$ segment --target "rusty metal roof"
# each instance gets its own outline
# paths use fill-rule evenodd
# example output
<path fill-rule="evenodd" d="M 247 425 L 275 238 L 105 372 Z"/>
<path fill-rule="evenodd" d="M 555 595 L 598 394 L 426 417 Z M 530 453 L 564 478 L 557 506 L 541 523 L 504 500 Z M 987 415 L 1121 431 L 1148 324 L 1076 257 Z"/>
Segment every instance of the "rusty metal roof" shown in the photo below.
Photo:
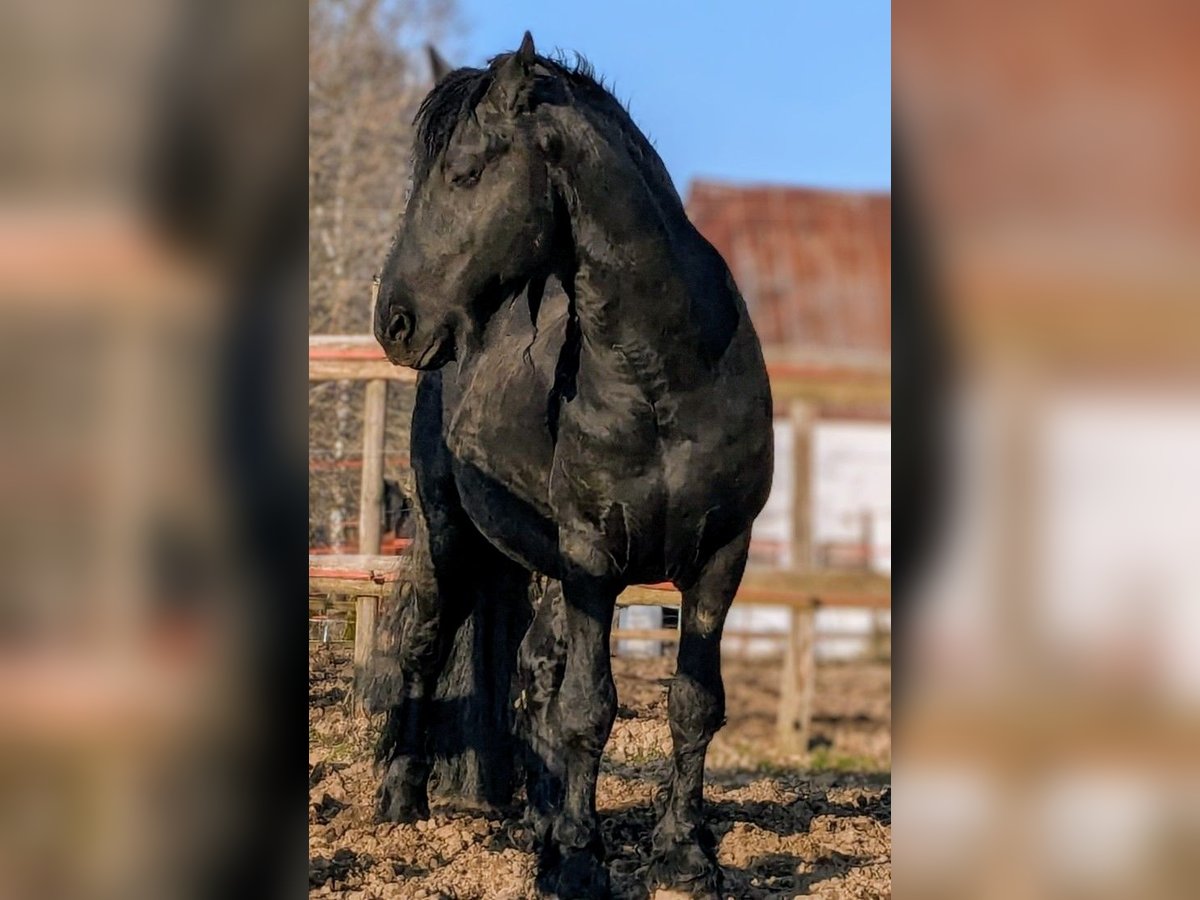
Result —
<path fill-rule="evenodd" d="M 768 352 L 839 354 L 845 352 L 884 356 L 891 352 L 891 198 L 889 193 L 842 192 L 783 186 L 740 186 L 698 180 L 691 183 L 685 206 L 694 224 L 725 258 L 745 299 L 762 343 Z"/>

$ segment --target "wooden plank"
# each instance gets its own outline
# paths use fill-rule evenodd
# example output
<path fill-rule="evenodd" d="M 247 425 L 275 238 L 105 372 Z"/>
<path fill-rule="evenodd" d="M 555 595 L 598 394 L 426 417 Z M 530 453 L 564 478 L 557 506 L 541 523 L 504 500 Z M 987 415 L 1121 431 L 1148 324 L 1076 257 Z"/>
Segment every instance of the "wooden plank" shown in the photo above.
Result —
<path fill-rule="evenodd" d="M 747 605 L 774 605 L 806 609 L 819 599 L 822 606 L 845 608 L 865 608 L 886 610 L 890 608 L 890 580 L 887 576 L 861 572 L 813 572 L 801 573 L 772 570 L 750 570 L 746 574 L 735 602 Z M 384 596 L 390 593 L 392 584 L 402 577 L 407 561 L 405 556 L 385 555 L 316 554 L 309 557 L 310 592 L 355 595 L 359 593 Z M 682 598 L 672 585 L 631 585 L 618 598 L 618 605 L 678 606 Z"/>
<path fill-rule="evenodd" d="M 310 619 L 329 618 L 338 621 L 345 620 L 340 616 L 328 616 L 328 613 L 340 611 L 346 613 L 357 609 L 360 597 L 349 594 L 330 596 L 322 594 L 309 596 Z M 615 626 L 612 633 L 613 641 L 624 639 L 633 640 L 653 640 L 673 643 L 678 641 L 679 633 L 677 629 L 668 628 L 658 629 L 624 629 Z M 784 646 L 789 637 L 789 631 L 760 631 L 741 629 L 725 629 L 723 639 L 727 641 L 771 641 Z M 861 640 L 870 642 L 873 638 L 872 633 L 858 630 L 842 629 L 821 629 L 818 634 L 819 639 L 836 640 Z M 889 636 L 885 629 L 882 638 L 885 644 Z M 362 596 L 380 596 L 363 594 Z"/>
<path fill-rule="evenodd" d="M 806 751 L 811 728 L 812 702 L 815 673 L 815 611 L 811 608 L 792 608 L 788 640 L 781 680 L 777 725 L 780 747 L 786 753 L 802 753 Z M 793 572 L 804 573 L 811 571 L 813 560 L 812 526 L 813 522 L 811 488 L 813 468 L 813 433 L 814 415 L 811 406 L 802 402 L 794 402 L 791 411 L 793 438 L 792 472 L 793 476 L 791 565 Z"/>
<path fill-rule="evenodd" d="M 798 378 L 787 375 L 775 375 L 769 372 L 774 402 L 782 407 L 793 401 L 802 401 L 820 410 L 824 417 L 890 421 L 891 415 L 890 377 L 850 380 L 843 382 L 821 378 Z M 360 380 L 381 379 L 415 385 L 417 372 L 407 367 L 394 365 L 380 354 L 378 358 L 366 356 L 362 350 L 354 349 L 343 355 L 332 350 L 309 356 L 309 381 Z"/>
<path fill-rule="evenodd" d="M 771 591 L 759 591 L 750 586 L 741 588 L 735 600 L 738 605 L 778 606 L 804 609 L 818 602 L 823 606 L 841 608 L 890 609 L 890 597 L 888 593 L 870 594 L 838 594 L 827 597 L 809 592 Z M 346 570 L 312 569 L 309 574 L 310 593 L 319 595 L 330 594 L 347 596 L 368 595 L 382 597 L 391 594 L 396 580 L 404 576 L 402 571 L 394 573 L 366 573 Z M 647 605 L 651 606 L 678 607 L 682 596 L 675 590 L 662 590 L 645 586 L 632 586 L 622 593 L 617 602 L 619 606 Z"/>
<path fill-rule="evenodd" d="M 785 651 L 777 724 L 781 751 L 786 753 L 801 754 L 807 751 L 811 727 L 816 668 L 815 661 L 816 632 L 815 627 L 815 608 L 793 610 Z"/>
<path fill-rule="evenodd" d="M 343 611 L 348 612 L 355 608 L 356 599 L 353 595 L 341 594 L 331 595 L 320 595 L 316 596 L 310 595 L 309 600 L 309 613 L 326 613 L 332 611 Z"/>
<path fill-rule="evenodd" d="M 774 402 L 782 407 L 797 401 L 805 403 L 825 416 L 843 415 L 887 421 L 891 416 L 891 372 L 887 365 L 857 365 L 851 362 L 824 363 L 819 361 L 768 360 L 767 365 Z M 314 335 L 309 338 L 309 380 L 360 380 L 383 379 L 415 384 L 417 373 L 411 369 L 390 364 L 372 335 Z"/>
<path fill-rule="evenodd" d="M 309 336 L 310 357 L 321 355 L 336 355 L 340 356 L 357 354 L 360 358 L 384 358 L 383 350 L 373 335 L 361 333 L 348 333 L 346 334 L 313 334 Z"/>
<path fill-rule="evenodd" d="M 726 629 L 723 633 L 723 638 L 742 640 L 776 640 L 782 642 L 788 638 L 789 631 L 757 631 L 742 629 Z M 847 628 L 829 629 L 818 629 L 817 636 L 823 640 L 858 640 L 866 642 L 870 641 L 872 634 L 868 631 Z M 824 604 L 817 604 L 816 608 L 820 608 Z"/>
<path fill-rule="evenodd" d="M 394 365 L 385 359 L 368 360 L 316 359 L 309 358 L 309 381 L 361 380 L 382 379 L 411 384 L 415 384 L 418 372 L 407 367 Z"/>
<path fill-rule="evenodd" d="M 805 609 L 819 602 L 821 606 L 843 608 L 890 609 L 890 582 L 886 577 L 876 576 L 866 584 L 857 573 L 778 573 L 765 576 L 760 584 L 759 576 L 747 574 L 735 598 L 735 604 L 774 606 Z M 620 606 L 642 605 L 678 607 L 682 597 L 677 590 L 653 585 L 638 585 L 626 588 L 617 601 Z"/>
<path fill-rule="evenodd" d="M 650 628 L 620 628 L 612 630 L 612 641 L 614 652 L 616 647 L 616 642 L 622 640 L 637 640 L 671 642 L 677 642 L 680 635 L 679 631 L 671 628 L 654 629 Z"/>
<path fill-rule="evenodd" d="M 774 401 L 781 404 L 793 401 L 803 402 L 822 411 L 823 416 L 891 421 L 891 402 L 890 383 L 866 383 L 808 382 L 778 377 L 771 377 L 771 387 Z"/>
<path fill-rule="evenodd" d="M 618 598 L 617 605 L 622 607 L 642 605 L 649 606 L 680 607 L 682 600 L 682 594 L 671 585 L 635 585 L 626 588 Z M 811 593 L 778 590 L 756 591 L 747 577 L 735 598 L 735 603 L 740 602 L 745 605 L 775 605 L 791 607 L 810 605 L 813 601 Z"/>
<path fill-rule="evenodd" d="M 343 579 L 332 577 L 315 577 L 310 574 L 310 591 L 324 595 L 329 594 L 348 597 L 366 596 L 385 597 L 390 596 L 395 589 L 394 580 L 382 582 L 360 579 Z"/>
<path fill-rule="evenodd" d="M 309 570 L 329 567 L 371 573 L 381 572 L 392 573 L 404 568 L 405 564 L 405 556 L 381 554 L 337 554 L 327 553 L 309 554 Z"/>
<path fill-rule="evenodd" d="M 792 470 L 793 477 L 791 511 L 791 571 L 805 573 L 813 569 L 813 547 L 812 534 L 813 512 L 811 492 L 813 468 L 813 437 L 815 418 L 814 410 L 810 404 L 798 401 L 792 404 L 790 417 L 793 435 Z"/>
<path fill-rule="evenodd" d="M 360 552 L 365 555 L 378 555 L 380 550 L 383 496 L 383 465 L 386 421 L 387 380 L 371 380 L 366 386 L 364 406 L 363 451 L 360 491 L 359 539 L 358 544 Z"/>
<path fill-rule="evenodd" d="M 373 334 L 342 335 L 309 335 L 309 379 L 313 381 L 326 380 L 389 380 L 415 384 L 417 372 L 407 367 L 397 366 L 388 361 Z"/>
<path fill-rule="evenodd" d="M 641 640 L 671 642 L 677 642 L 681 633 L 675 628 L 652 629 L 614 628 L 612 632 L 612 640 Z M 732 640 L 743 641 L 747 640 L 770 641 L 782 643 L 791 639 L 790 632 L 754 631 L 742 629 L 723 631 L 723 640 Z M 871 632 L 846 629 L 837 630 L 821 630 L 815 633 L 818 638 L 830 640 L 859 640 L 869 643 L 874 639 Z"/>
<path fill-rule="evenodd" d="M 377 379 L 369 382 L 366 388 L 364 406 L 364 444 L 360 496 L 359 549 L 363 555 L 379 555 L 382 511 L 382 474 L 386 412 L 386 380 Z M 355 687 L 354 710 L 359 716 L 365 712 L 363 699 L 367 669 L 375 643 L 375 628 L 379 597 L 359 595 L 356 600 L 353 658 Z M 371 312 L 374 317 L 379 285 L 378 280 L 373 280 L 370 295 Z"/>
<path fill-rule="evenodd" d="M 803 605 L 808 602 L 807 598 L 819 598 L 822 605 L 879 608 L 886 609 L 890 607 L 891 580 L 889 576 L 876 573 L 857 571 L 815 571 L 799 572 L 783 570 L 755 569 L 747 572 L 738 595 L 740 601 L 766 605 Z"/>
<path fill-rule="evenodd" d="M 786 404 L 792 401 L 803 401 L 820 410 L 825 417 L 891 421 L 890 379 L 839 382 L 821 379 L 798 379 L 794 377 L 769 374 L 774 401 L 778 404 Z M 382 379 L 415 385 L 418 373 L 410 368 L 394 365 L 384 358 L 361 358 L 357 356 L 361 351 L 356 350 L 344 357 L 335 353 L 309 355 L 309 381 L 360 380 Z"/>
<path fill-rule="evenodd" d="M 362 698 L 368 664 L 374 647 L 375 629 L 379 598 L 371 596 L 359 596 L 356 603 L 355 633 L 353 654 L 355 685 L 355 708 L 357 712 L 362 713 Z"/>
<path fill-rule="evenodd" d="M 390 595 L 396 582 L 403 577 L 407 561 L 404 556 L 325 554 L 309 555 L 309 595 L 362 596 L 384 597 Z"/>
<path fill-rule="evenodd" d="M 678 607 L 681 602 L 681 594 L 671 586 L 664 587 L 655 585 L 635 585 L 626 588 L 618 597 L 617 606 L 636 606 L 640 605 L 649 606 Z"/>
<path fill-rule="evenodd" d="M 890 592 L 890 578 L 886 575 L 860 571 L 821 571 L 797 572 L 775 569 L 753 568 L 747 570 L 742 586 L 756 593 L 780 592 L 820 597 L 823 604 L 828 605 L 827 597 L 840 595 L 887 596 Z M 309 554 L 309 574 L 331 571 L 357 573 L 362 579 L 395 579 L 408 563 L 406 555 L 372 554 L 331 554 Z M 646 595 L 651 605 L 672 605 L 672 601 L 659 602 L 664 594 L 677 594 L 675 588 L 668 583 L 627 587 L 631 601 L 634 594 Z"/>

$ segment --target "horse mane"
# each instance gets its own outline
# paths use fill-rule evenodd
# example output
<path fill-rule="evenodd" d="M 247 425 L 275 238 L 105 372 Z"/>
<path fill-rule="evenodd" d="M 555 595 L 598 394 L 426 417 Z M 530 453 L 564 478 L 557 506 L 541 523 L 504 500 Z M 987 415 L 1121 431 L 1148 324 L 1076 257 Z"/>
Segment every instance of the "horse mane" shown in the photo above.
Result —
<path fill-rule="evenodd" d="M 421 181 L 427 176 L 433 164 L 445 150 L 458 124 L 470 117 L 493 83 L 497 66 L 511 55 L 506 53 L 491 57 L 486 68 L 459 68 L 446 75 L 423 100 L 414 119 L 416 131 L 413 166 L 415 180 Z M 650 185 L 683 204 L 666 168 L 655 149 L 634 122 L 625 105 L 616 99 L 585 57 L 575 52 L 573 61 L 569 62 L 560 54 L 555 57 L 536 56 L 537 64 L 563 80 L 571 89 L 571 97 L 583 102 L 620 133 L 631 156 Z"/>

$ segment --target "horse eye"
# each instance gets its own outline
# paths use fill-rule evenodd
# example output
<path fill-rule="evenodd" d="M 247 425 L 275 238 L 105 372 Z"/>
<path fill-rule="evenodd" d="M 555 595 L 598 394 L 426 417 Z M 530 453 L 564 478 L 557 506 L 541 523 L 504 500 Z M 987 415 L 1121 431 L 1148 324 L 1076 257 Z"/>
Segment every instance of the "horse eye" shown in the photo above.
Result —
<path fill-rule="evenodd" d="M 475 185 L 479 180 L 483 169 L 474 169 L 457 174 L 452 177 L 452 183 L 457 186 L 462 187 L 469 187 Z"/>
<path fill-rule="evenodd" d="M 482 160 L 475 159 L 463 164 L 450 167 L 449 174 L 451 183 L 458 187 L 470 187 L 478 182 L 484 167 Z"/>

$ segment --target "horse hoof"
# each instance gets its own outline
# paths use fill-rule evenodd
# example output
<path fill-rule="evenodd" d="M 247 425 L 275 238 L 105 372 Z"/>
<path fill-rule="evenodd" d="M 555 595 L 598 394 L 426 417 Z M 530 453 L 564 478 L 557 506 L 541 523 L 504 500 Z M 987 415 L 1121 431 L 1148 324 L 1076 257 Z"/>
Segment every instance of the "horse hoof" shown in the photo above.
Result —
<path fill-rule="evenodd" d="M 430 818 L 430 811 L 428 805 L 418 802 L 409 802 L 393 796 L 389 796 L 385 793 L 378 801 L 375 817 L 376 823 L 405 823 L 409 824 Z"/>
<path fill-rule="evenodd" d="M 551 846 L 552 822 L 549 817 L 537 814 L 531 810 L 527 810 L 513 831 L 514 842 L 520 840 L 519 848 L 527 852 L 538 853 L 542 859 L 548 858 L 547 848 Z"/>
<path fill-rule="evenodd" d="M 397 756 L 389 762 L 376 794 L 376 817 L 378 821 L 405 823 L 429 818 L 430 814 L 428 791 L 428 770 L 424 763 L 415 757 Z"/>
<path fill-rule="evenodd" d="M 430 812 L 427 795 L 423 789 L 401 781 L 385 781 L 378 791 L 376 809 L 376 822 L 410 823 L 430 818 Z"/>
<path fill-rule="evenodd" d="M 607 900 L 612 896 L 608 872 L 595 854 L 585 850 L 576 850 L 568 853 L 542 875 L 538 880 L 544 900 Z"/>
<path fill-rule="evenodd" d="M 720 900 L 722 884 L 721 870 L 711 849 L 706 848 L 702 840 L 693 839 L 672 841 L 663 845 L 655 840 L 655 850 L 648 873 L 648 887 L 652 898 L 686 897 L 707 900 Z"/>

